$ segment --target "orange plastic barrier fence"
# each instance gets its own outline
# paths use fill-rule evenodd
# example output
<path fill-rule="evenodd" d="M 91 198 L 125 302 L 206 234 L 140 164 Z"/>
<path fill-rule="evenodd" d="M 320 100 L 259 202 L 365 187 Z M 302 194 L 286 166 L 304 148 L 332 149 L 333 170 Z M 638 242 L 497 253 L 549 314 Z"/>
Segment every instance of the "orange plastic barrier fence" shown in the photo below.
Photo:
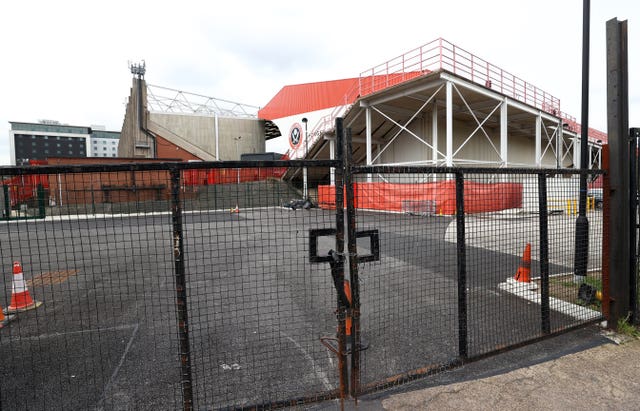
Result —
<path fill-rule="evenodd" d="M 456 207 L 455 186 L 455 181 L 451 180 L 441 182 L 414 184 L 400 184 L 379 182 L 373 183 L 354 183 L 355 203 L 355 208 L 402 212 L 409 212 L 413 209 L 434 214 L 453 215 Z M 469 181 L 464 181 L 465 213 L 476 213 L 489 212 L 522 207 L 522 183 L 481 183 Z M 321 208 L 331 209 L 335 208 L 335 186 L 323 185 L 318 187 L 318 203 Z"/>

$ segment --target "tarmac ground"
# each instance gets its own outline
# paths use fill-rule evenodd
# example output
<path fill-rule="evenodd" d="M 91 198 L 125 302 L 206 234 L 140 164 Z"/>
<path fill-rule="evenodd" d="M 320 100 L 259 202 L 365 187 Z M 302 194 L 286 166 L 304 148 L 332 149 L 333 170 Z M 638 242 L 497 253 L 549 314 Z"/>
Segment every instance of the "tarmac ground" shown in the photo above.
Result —
<path fill-rule="evenodd" d="M 335 394 L 339 382 L 336 358 L 319 340 L 336 332 L 336 295 L 328 263 L 316 264 L 309 262 L 309 229 L 335 227 L 335 211 L 318 209 L 290 211 L 273 206 L 231 212 L 227 210 L 188 212 L 183 215 L 184 249 L 177 249 L 170 213 L 74 216 L 0 224 L 3 241 L 0 258 L 5 275 L 0 277 L 1 304 L 6 308 L 12 294 L 11 262 L 21 261 L 31 293 L 43 306 L 17 315 L 18 319 L 0 331 L 0 409 L 103 409 L 170 410 L 181 408 L 185 367 L 179 355 L 185 336 L 178 333 L 175 256 L 184 255 L 187 288 L 191 387 L 197 410 L 239 407 L 303 397 L 323 399 Z M 359 264 L 362 333 L 371 345 L 362 355 L 361 381 L 368 386 L 411 370 L 451 362 L 459 356 L 461 314 L 465 316 L 469 356 L 479 356 L 541 336 L 540 305 L 498 288 L 501 282 L 514 275 L 521 258 L 522 247 L 537 229 L 536 218 L 502 218 L 470 219 L 466 266 L 466 312 L 460 311 L 458 250 L 449 237 L 455 220 L 450 217 L 358 212 L 358 230 L 378 229 L 380 236 L 380 262 Z M 551 274 L 569 272 L 562 245 L 573 237 L 556 235 L 550 267 Z M 569 312 L 551 311 L 551 330 L 556 332 L 582 322 Z M 409 409 L 422 400 L 399 397 L 388 404 Z M 575 348 L 600 339 L 594 335 L 575 333 Z M 332 238 L 320 239 L 318 253 L 325 253 L 336 244 Z M 454 368 L 423 380 L 434 381 L 460 372 Z M 540 348 L 536 358 L 546 359 L 548 348 Z M 483 363 L 479 361 L 460 368 L 466 372 Z M 363 254 L 370 252 L 366 243 L 358 244 Z M 505 363 L 494 374 L 503 374 L 509 368 Z M 366 409 L 369 400 L 362 398 L 361 408 Z M 537 348 L 524 348 L 530 356 Z M 531 264 L 534 275 L 539 264 Z"/>

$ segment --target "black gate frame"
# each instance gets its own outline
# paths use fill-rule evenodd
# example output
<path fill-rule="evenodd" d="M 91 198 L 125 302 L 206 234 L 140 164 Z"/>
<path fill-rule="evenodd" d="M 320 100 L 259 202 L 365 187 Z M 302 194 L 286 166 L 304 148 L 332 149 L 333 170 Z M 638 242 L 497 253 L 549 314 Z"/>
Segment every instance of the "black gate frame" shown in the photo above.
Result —
<path fill-rule="evenodd" d="M 351 347 L 360 347 L 363 343 L 361 339 L 360 320 L 360 283 L 358 263 L 365 261 L 358 256 L 356 241 L 358 237 L 353 179 L 353 175 L 360 174 L 387 173 L 426 173 L 447 174 L 455 176 L 457 240 L 458 357 L 449 363 L 427 368 L 420 368 L 376 382 L 362 386 L 360 381 L 361 349 L 350 350 L 350 375 L 349 394 L 356 402 L 360 396 L 405 383 L 434 374 L 445 368 L 452 368 L 506 351 L 510 350 L 601 321 L 602 317 L 555 331 L 551 331 L 550 314 L 549 270 L 549 243 L 547 185 L 546 179 L 548 175 L 570 175 L 603 176 L 607 172 L 603 170 L 575 169 L 507 168 L 468 168 L 413 166 L 353 166 L 351 129 L 343 129 L 345 150 L 344 157 L 344 184 L 346 199 L 345 203 L 347 218 L 347 245 L 349 257 L 349 276 L 351 284 L 352 300 L 350 310 L 353 326 L 351 337 Z M 540 316 L 540 336 L 482 354 L 473 356 L 469 355 L 466 252 L 465 233 L 464 174 L 527 174 L 538 177 L 538 193 L 540 246 L 541 293 Z M 336 132 L 342 129 L 342 119 L 337 119 Z"/>
<path fill-rule="evenodd" d="M 194 408 L 191 354 L 184 249 L 183 214 L 181 192 L 181 172 L 187 170 L 232 168 L 329 167 L 335 170 L 335 228 L 326 229 L 323 235 L 335 236 L 335 252 L 314 262 L 330 262 L 336 289 L 336 312 L 339 391 L 326 392 L 310 397 L 277 400 L 256 406 L 256 408 L 269 408 L 303 404 L 338 398 L 343 402 L 350 396 L 355 399 L 364 394 L 433 374 L 440 369 L 418 369 L 393 378 L 393 382 L 383 381 L 365 387 L 361 387 L 360 376 L 361 362 L 360 351 L 363 347 L 360 326 L 360 310 L 359 263 L 376 259 L 374 251 L 372 256 L 357 255 L 357 237 L 370 236 L 373 250 L 377 249 L 375 232 L 358 233 L 357 228 L 353 175 L 382 172 L 399 173 L 427 173 L 450 174 L 455 176 L 456 195 L 458 298 L 458 358 L 445 366 L 456 366 L 488 355 L 469 358 L 467 318 L 465 224 L 464 191 L 464 173 L 538 174 L 540 207 L 541 258 L 542 278 L 541 330 L 545 338 L 551 335 L 549 324 L 548 255 L 546 205 L 546 174 L 605 174 L 602 170 L 525 169 L 444 168 L 428 167 L 355 166 L 352 161 L 351 130 L 343 127 L 343 118 L 337 118 L 335 125 L 337 147 L 335 160 L 320 160 L 227 161 L 223 162 L 130 164 L 108 165 L 7 167 L 0 170 L 3 175 L 16 175 L 134 171 L 168 171 L 171 179 L 171 216 L 172 220 L 175 285 L 175 297 L 177 316 L 176 327 L 179 340 L 180 382 L 182 391 L 183 409 L 190 410 Z M 351 287 L 351 301 L 346 301 L 341 285 L 346 277 L 345 264 L 347 260 Z M 353 321 L 350 341 L 347 337 L 346 320 L 349 315 Z M 636 162 L 631 170 L 637 184 L 640 171 Z M 635 137 L 632 151 L 636 150 L 640 131 L 636 129 Z M 637 201 L 638 189 L 636 184 L 631 200 Z M 541 339 L 537 338 L 505 349 L 510 349 Z M 637 227 L 635 206 L 633 210 L 634 232 Z M 640 256 L 640 251 L 634 255 L 634 260 Z M 637 287 L 632 290 L 637 298 Z"/>

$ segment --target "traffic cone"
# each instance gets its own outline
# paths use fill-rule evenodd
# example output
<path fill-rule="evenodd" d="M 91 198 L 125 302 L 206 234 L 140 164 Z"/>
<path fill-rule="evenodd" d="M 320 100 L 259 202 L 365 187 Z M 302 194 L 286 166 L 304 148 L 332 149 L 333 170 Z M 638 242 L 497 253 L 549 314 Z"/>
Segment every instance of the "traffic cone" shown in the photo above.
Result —
<path fill-rule="evenodd" d="M 7 325 L 10 322 L 15 319 L 16 316 L 14 315 L 5 315 L 3 311 L 1 305 L 0 307 L 0 329 Z"/>
<path fill-rule="evenodd" d="M 524 253 L 517 271 L 514 277 L 514 281 L 518 282 L 531 283 L 531 247 L 530 243 L 527 243 L 525 249 Z"/>
<path fill-rule="evenodd" d="M 40 306 L 42 302 L 33 300 L 29 292 L 25 281 L 24 280 L 23 271 L 20 262 L 16 261 L 13 264 L 13 275 L 12 292 L 11 303 L 4 312 L 6 314 L 20 312 L 34 309 Z"/>

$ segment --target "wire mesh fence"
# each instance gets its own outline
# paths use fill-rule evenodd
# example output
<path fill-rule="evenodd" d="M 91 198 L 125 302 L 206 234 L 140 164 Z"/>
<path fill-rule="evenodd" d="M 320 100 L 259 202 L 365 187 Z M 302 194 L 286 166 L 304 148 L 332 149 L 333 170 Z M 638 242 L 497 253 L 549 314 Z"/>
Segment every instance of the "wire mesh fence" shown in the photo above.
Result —
<path fill-rule="evenodd" d="M 574 282 L 575 230 L 578 172 L 563 171 L 549 176 L 547 170 L 497 170 L 371 167 L 349 168 L 343 193 L 341 163 L 334 161 L 253 162 L 54 167 L 5 169 L 4 182 L 25 181 L 20 189 L 5 189 L 0 255 L 0 305 L 8 310 L 0 334 L 0 373 L 0 409 L 221 409 L 251 407 L 278 407 L 340 397 L 342 377 L 349 367 L 351 394 L 358 395 L 443 370 L 473 358 L 598 319 L 601 315 L 597 291 L 602 290 L 601 266 L 602 212 L 593 199 L 589 201 L 588 271 L 585 281 Z M 316 264 L 310 255 L 329 256 L 344 257 L 350 309 L 341 312 L 333 264 Z M 325 342 L 339 338 L 343 331 L 348 340 L 349 366 Z M 311 231 L 329 233 L 310 244 Z M 343 232 L 350 251 L 337 247 Z"/>
<path fill-rule="evenodd" d="M 237 164 L 245 168 L 181 169 L 166 165 L 94 168 L 90 167 L 58 168 L 52 173 L 39 172 L 39 192 L 46 191 L 46 217 L 28 220 L 24 211 L 31 198 L 26 189 L 23 198 L 8 207 L 5 223 L 1 225 L 0 261 L 5 273 L 0 279 L 1 305 L 10 311 L 4 317 L 6 324 L 0 331 L 0 372 L 7 377 L 0 382 L 1 409 L 179 409 L 185 407 L 212 409 L 336 397 L 336 359 L 318 342 L 322 335 L 336 335 L 335 298 L 328 268 L 308 263 L 308 230 L 335 226 L 335 211 L 317 208 L 317 187 L 320 181 L 328 184 L 331 172 L 328 167 L 309 167 L 308 201 L 304 201 L 300 187 L 272 177 L 283 167 L 262 167 L 265 178 L 247 178 L 247 164 Z M 225 181 L 193 181 L 193 173 L 242 176 Z M 20 262 L 21 275 L 11 273 L 14 262 Z M 299 174 L 300 166 L 286 171 Z"/>
<path fill-rule="evenodd" d="M 602 207 L 591 195 L 587 202 L 589 226 L 587 277 L 576 278 L 574 263 L 576 248 L 575 228 L 578 211 L 579 171 L 549 174 L 549 170 L 523 170 L 441 169 L 410 167 L 363 167 L 354 169 L 354 218 L 357 229 L 378 229 L 380 238 L 380 260 L 360 265 L 354 287 L 358 287 L 360 324 L 359 336 L 367 349 L 355 354 L 361 364 L 357 393 L 366 393 L 446 369 L 459 363 L 602 318 L 601 306 L 602 292 Z M 589 177 L 591 187 L 598 187 L 601 172 L 595 171 Z"/>

